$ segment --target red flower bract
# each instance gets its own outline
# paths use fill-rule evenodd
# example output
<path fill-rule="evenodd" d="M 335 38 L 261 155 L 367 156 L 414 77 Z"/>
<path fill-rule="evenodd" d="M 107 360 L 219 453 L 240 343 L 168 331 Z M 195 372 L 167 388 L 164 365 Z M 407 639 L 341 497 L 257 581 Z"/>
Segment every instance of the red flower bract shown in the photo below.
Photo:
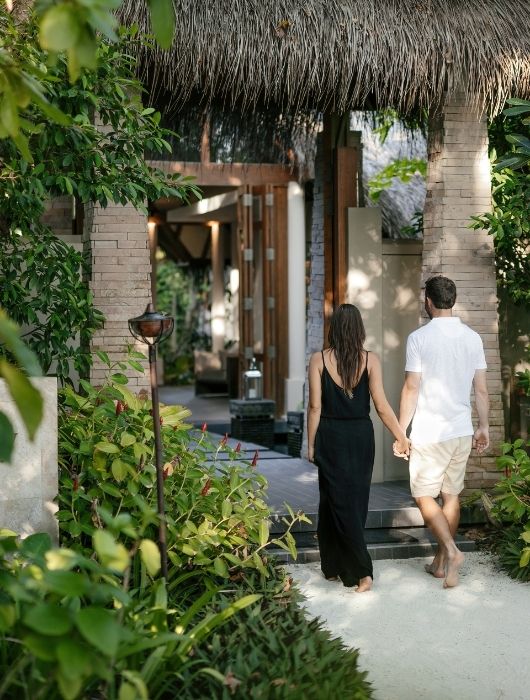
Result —
<path fill-rule="evenodd" d="M 258 461 L 259 453 L 257 449 L 254 454 L 253 459 L 251 465 L 252 467 L 256 467 Z"/>
<path fill-rule="evenodd" d="M 211 480 L 209 477 L 201 490 L 200 495 L 202 496 L 206 496 L 209 491 L 211 487 Z"/>
<path fill-rule="evenodd" d="M 207 424 L 208 423 L 204 422 L 201 428 L 201 431 L 204 432 L 207 430 Z"/>
<path fill-rule="evenodd" d="M 226 432 L 223 438 L 222 438 L 220 442 L 220 446 L 225 446 L 228 440 L 228 435 Z"/>
<path fill-rule="evenodd" d="M 235 452 L 238 453 L 241 451 L 241 444 L 242 443 L 238 442 L 235 448 Z"/>
<path fill-rule="evenodd" d="M 121 401 L 119 399 L 116 403 L 116 406 L 115 413 L 117 416 L 121 414 L 125 409 L 125 404 Z"/>

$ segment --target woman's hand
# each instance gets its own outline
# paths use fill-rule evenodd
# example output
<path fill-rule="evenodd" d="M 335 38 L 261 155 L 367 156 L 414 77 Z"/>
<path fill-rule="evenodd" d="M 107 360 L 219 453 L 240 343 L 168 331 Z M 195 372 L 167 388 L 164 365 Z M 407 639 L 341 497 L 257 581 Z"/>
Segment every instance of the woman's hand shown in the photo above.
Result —
<path fill-rule="evenodd" d="M 307 458 L 309 462 L 314 462 L 314 446 L 308 446 Z"/>
<path fill-rule="evenodd" d="M 395 456 L 403 459 L 408 460 L 410 453 L 411 442 L 405 435 L 401 438 L 396 440 L 393 444 L 393 452 Z"/>

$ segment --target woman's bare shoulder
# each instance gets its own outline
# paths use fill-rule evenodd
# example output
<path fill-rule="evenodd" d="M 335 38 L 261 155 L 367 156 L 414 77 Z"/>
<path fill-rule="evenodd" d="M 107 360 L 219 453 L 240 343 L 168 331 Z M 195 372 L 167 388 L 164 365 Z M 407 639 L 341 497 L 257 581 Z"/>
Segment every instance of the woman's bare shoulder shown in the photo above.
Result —
<path fill-rule="evenodd" d="M 314 352 L 310 357 L 310 365 L 318 367 L 323 367 L 323 362 L 322 353 L 323 352 L 319 351 L 318 352 Z"/>
<path fill-rule="evenodd" d="M 376 353 L 372 351 L 366 351 L 367 353 L 367 365 L 369 372 L 372 368 L 380 366 L 380 359 L 377 353 Z"/>

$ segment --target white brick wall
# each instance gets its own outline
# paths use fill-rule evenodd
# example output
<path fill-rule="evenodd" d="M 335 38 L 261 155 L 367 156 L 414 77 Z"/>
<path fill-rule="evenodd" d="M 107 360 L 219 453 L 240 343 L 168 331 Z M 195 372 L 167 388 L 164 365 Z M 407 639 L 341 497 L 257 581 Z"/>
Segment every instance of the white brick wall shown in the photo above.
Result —
<path fill-rule="evenodd" d="M 89 285 L 94 297 L 94 304 L 105 316 L 106 320 L 103 328 L 94 335 L 90 350 L 105 350 L 112 361 L 124 360 L 126 353 L 127 345 L 136 343 L 128 330 L 128 319 L 143 313 L 151 295 L 151 268 L 147 232 L 147 218 L 131 205 L 122 206 L 111 203 L 105 208 L 92 204 L 85 207 L 84 246 L 91 259 L 91 275 Z M 135 391 L 149 386 L 148 372 L 143 375 L 128 369 L 125 373 L 129 378 L 129 387 Z M 96 385 L 102 383 L 107 373 L 106 367 L 95 357 L 89 380 Z M 146 346 L 140 345 L 136 348 L 146 353 Z"/>
<path fill-rule="evenodd" d="M 488 383 L 491 397 L 490 436 L 493 449 L 484 457 L 471 456 L 468 466 L 466 486 L 467 491 L 492 485 L 499 475 L 495 467 L 495 449 L 504 436 L 499 353 L 496 284 L 492 239 L 485 231 L 474 231 L 469 228 L 470 217 L 488 211 L 491 207 L 491 187 L 486 120 L 472 111 L 463 98 L 457 95 L 451 98 L 444 107 L 443 114 L 432 118 L 429 127 L 427 190 L 424 223 L 423 282 L 434 274 L 442 274 L 455 280 L 458 294 L 455 312 L 482 336 L 488 364 Z"/>

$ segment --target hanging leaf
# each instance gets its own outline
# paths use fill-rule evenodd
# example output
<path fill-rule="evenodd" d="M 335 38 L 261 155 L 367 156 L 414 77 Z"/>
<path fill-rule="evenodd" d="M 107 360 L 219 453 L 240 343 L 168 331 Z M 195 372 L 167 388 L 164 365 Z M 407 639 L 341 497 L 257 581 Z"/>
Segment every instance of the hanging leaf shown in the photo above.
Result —
<path fill-rule="evenodd" d="M 151 18 L 151 23 L 154 35 L 161 48 L 165 49 L 169 49 L 172 43 L 175 26 L 175 12 L 172 0 L 148 0 Z"/>
<path fill-rule="evenodd" d="M 39 392 L 30 382 L 23 372 L 9 363 L 5 359 L 0 359 L 0 374 L 5 380 L 9 390 L 27 430 L 30 440 L 34 439 L 35 435 L 43 416 L 43 400 Z"/>
<path fill-rule="evenodd" d="M 10 462 L 14 446 L 15 434 L 11 422 L 4 412 L 0 412 L 0 462 Z"/>

